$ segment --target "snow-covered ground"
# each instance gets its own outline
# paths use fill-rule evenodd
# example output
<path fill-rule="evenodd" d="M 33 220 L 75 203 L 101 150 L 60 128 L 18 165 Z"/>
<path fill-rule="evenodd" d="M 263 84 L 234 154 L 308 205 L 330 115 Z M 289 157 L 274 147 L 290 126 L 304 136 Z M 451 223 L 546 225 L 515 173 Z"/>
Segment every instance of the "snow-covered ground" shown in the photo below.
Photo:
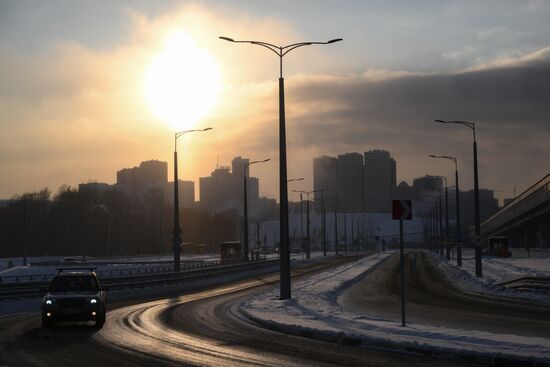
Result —
<path fill-rule="evenodd" d="M 489 356 L 523 359 L 535 358 L 541 361 L 550 362 L 550 339 L 501 334 L 408 323 L 406 327 L 401 327 L 399 321 L 382 319 L 354 311 L 339 304 L 338 297 L 350 286 L 365 276 L 381 262 L 387 259 L 390 253 L 369 256 L 357 262 L 353 262 L 293 283 L 293 298 L 289 300 L 279 300 L 277 289 L 266 291 L 242 302 L 233 309 L 235 313 L 266 327 L 298 335 L 309 335 L 320 339 L 359 344 L 362 343 L 385 348 L 428 349 L 437 354 L 457 353 L 485 358 Z"/>
<path fill-rule="evenodd" d="M 513 256 L 509 258 L 483 257 L 482 269 L 483 277 L 478 279 L 475 275 L 475 269 L 474 250 L 463 250 L 463 264 L 462 268 L 456 266 L 455 258 L 448 262 L 444 260 L 440 257 L 432 253 L 433 258 L 439 261 L 439 267 L 456 286 L 466 291 L 487 294 L 502 297 L 507 297 L 521 299 L 539 303 L 550 304 L 550 295 L 526 291 L 518 291 L 511 289 L 507 289 L 499 285 L 500 283 L 526 276 L 550 277 L 550 252 L 546 250 L 531 250 L 529 259 L 525 250 L 521 249 L 512 249 Z"/>
<path fill-rule="evenodd" d="M 137 270 L 143 271 L 145 267 L 152 271 L 157 270 L 160 272 L 164 271 L 163 266 L 158 263 L 164 261 L 169 264 L 174 258 L 170 256 L 144 256 L 142 257 L 131 257 L 125 258 L 121 257 L 111 258 L 94 259 L 93 266 L 101 277 L 136 275 L 140 275 Z M 57 266 L 35 265 L 31 265 L 32 263 L 51 262 L 57 262 L 61 261 L 66 257 L 32 257 L 27 259 L 27 265 L 23 267 L 21 258 L 0 258 L 0 278 L 7 277 L 2 279 L 2 282 L 12 282 L 16 281 L 14 277 L 23 277 L 17 280 L 30 281 L 29 276 L 33 276 L 32 280 L 43 281 L 45 275 L 47 280 L 57 273 Z M 209 254 L 191 255 L 183 254 L 181 258 L 183 263 L 194 263 L 201 262 L 216 261 L 220 259 L 219 254 Z M 299 261 L 305 259 L 305 253 L 295 253 L 291 255 L 291 259 Z M 323 251 L 315 251 L 311 253 L 311 259 L 315 259 L 323 256 Z M 277 259 L 279 254 L 267 254 L 266 259 Z M 85 262 L 81 264 L 67 264 L 67 267 L 87 266 Z M 8 264 L 11 260 L 12 267 L 8 269 Z M 80 259 L 76 256 L 71 258 Z M 125 274 L 120 274 L 121 270 Z M 132 269 L 133 273 L 129 273 Z"/>
<path fill-rule="evenodd" d="M 149 297 L 155 297 L 170 293 L 187 291 L 193 289 L 198 289 L 241 279 L 252 276 L 260 275 L 269 272 L 277 271 L 279 265 L 275 265 L 266 268 L 262 268 L 244 272 L 239 272 L 218 277 L 192 281 L 175 285 L 163 285 L 132 289 L 112 290 L 108 291 L 108 299 L 110 303 L 113 302 L 124 301 Z M 0 318 L 4 316 L 20 313 L 35 313 L 40 311 L 40 304 L 42 297 L 0 300 Z M 320 261 L 324 258 L 323 252 L 312 252 L 309 260 L 305 258 L 305 254 L 292 254 L 292 258 L 291 267 L 293 268 Z M 329 252 L 328 256 L 335 256 Z M 133 262 L 139 258 L 132 258 Z M 275 258 L 279 255 L 274 255 Z M 153 260 L 158 260 L 154 257 Z M 26 271 L 19 269 L 22 272 Z"/>

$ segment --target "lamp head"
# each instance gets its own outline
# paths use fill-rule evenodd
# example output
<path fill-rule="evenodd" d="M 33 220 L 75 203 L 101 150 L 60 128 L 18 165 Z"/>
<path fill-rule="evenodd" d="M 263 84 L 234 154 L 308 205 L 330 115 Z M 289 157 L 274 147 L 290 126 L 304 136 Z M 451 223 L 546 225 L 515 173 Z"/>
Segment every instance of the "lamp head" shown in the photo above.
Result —
<path fill-rule="evenodd" d="M 225 40 L 231 42 L 235 42 L 234 39 L 228 37 L 222 36 L 220 36 L 219 39 Z"/>
<path fill-rule="evenodd" d="M 341 41 L 344 39 L 341 38 L 336 38 L 338 39 L 333 39 L 328 41 L 327 44 L 329 44 Z"/>

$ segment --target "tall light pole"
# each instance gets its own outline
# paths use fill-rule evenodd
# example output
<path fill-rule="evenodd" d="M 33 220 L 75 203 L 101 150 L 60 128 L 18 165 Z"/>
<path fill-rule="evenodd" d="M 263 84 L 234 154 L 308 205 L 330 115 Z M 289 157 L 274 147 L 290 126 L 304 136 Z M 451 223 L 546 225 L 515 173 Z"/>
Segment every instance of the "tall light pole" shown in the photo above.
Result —
<path fill-rule="evenodd" d="M 334 210 L 334 235 L 335 251 L 335 255 L 338 255 L 338 218 L 337 214 L 338 208 L 338 198 L 336 197 L 333 197 L 329 198 L 324 198 L 324 201 L 336 201 L 336 204 L 333 206 Z"/>
<path fill-rule="evenodd" d="M 304 180 L 303 176 L 302 178 L 288 179 L 287 182 L 288 183 L 299 181 L 300 181 Z"/>
<path fill-rule="evenodd" d="M 475 123 L 464 121 L 455 121 L 435 120 L 435 122 L 447 124 L 457 124 L 469 127 L 473 133 L 473 145 L 474 167 L 474 200 L 475 210 L 474 214 L 475 220 L 475 237 L 474 241 L 475 245 L 475 269 L 477 277 L 482 277 L 482 259 L 480 239 L 480 224 L 479 189 L 478 171 L 477 152 L 477 145 L 475 129 Z"/>
<path fill-rule="evenodd" d="M 445 159 L 450 160 L 454 163 L 455 167 L 455 177 L 456 209 L 456 241 L 458 242 L 457 249 L 457 266 L 462 267 L 462 255 L 461 251 L 462 241 L 461 222 L 460 217 L 460 201 L 459 192 L 460 194 L 459 185 L 459 181 L 457 161 L 456 157 L 442 155 L 442 156 L 431 155 L 428 157 L 439 159 Z"/>
<path fill-rule="evenodd" d="M 303 228 L 302 209 L 302 195 L 300 195 L 300 226 L 301 224 L 300 233 L 300 245 L 303 249 Z M 305 179 L 302 177 L 300 178 L 287 179 L 287 183 L 302 181 Z"/>
<path fill-rule="evenodd" d="M 311 248 L 310 243 L 310 201 L 309 196 L 314 193 L 318 192 L 322 192 L 322 190 L 313 190 L 308 192 L 304 191 L 296 190 L 292 190 L 293 192 L 300 193 L 300 199 L 302 202 L 302 194 L 306 195 L 307 204 L 306 231 L 307 231 L 306 236 L 306 258 L 310 260 L 310 252 Z"/>
<path fill-rule="evenodd" d="M 279 69 L 280 73 L 279 80 L 279 155 L 280 172 L 279 176 L 280 182 L 280 230 L 281 252 L 280 295 L 280 299 L 291 299 L 290 266 L 289 231 L 288 213 L 287 165 L 286 152 L 285 102 L 284 104 L 284 82 L 282 65 L 283 57 L 291 51 L 300 47 L 319 44 L 322 45 L 334 43 L 343 40 L 340 38 L 330 40 L 326 42 L 304 42 L 296 43 L 284 46 L 278 46 L 262 41 L 241 41 L 221 36 L 220 39 L 235 43 L 247 43 L 264 47 L 275 53 L 279 58 Z"/>
<path fill-rule="evenodd" d="M 267 162 L 271 160 L 269 159 L 259 161 L 245 162 L 243 165 L 243 208 L 244 232 L 243 259 L 246 263 L 249 259 L 249 249 L 248 218 L 248 214 L 247 191 L 247 169 L 249 169 L 249 166 L 254 164 Z"/>
<path fill-rule="evenodd" d="M 182 240 L 182 231 L 180 226 L 179 215 L 179 203 L 178 180 L 177 146 L 177 139 L 183 135 L 188 133 L 197 132 L 207 131 L 213 129 L 209 126 L 208 128 L 196 130 L 188 130 L 177 132 L 175 133 L 174 144 L 174 222 L 172 243 L 173 247 L 174 259 L 174 272 L 180 272 L 180 247 Z"/>
<path fill-rule="evenodd" d="M 322 232 L 323 256 L 327 256 L 327 244 L 326 223 L 326 209 L 324 195 L 324 189 L 320 189 L 318 190 L 321 194 L 321 199 L 320 197 L 321 205 L 321 216 Z M 314 198 L 314 201 L 318 201 L 320 200 Z"/>

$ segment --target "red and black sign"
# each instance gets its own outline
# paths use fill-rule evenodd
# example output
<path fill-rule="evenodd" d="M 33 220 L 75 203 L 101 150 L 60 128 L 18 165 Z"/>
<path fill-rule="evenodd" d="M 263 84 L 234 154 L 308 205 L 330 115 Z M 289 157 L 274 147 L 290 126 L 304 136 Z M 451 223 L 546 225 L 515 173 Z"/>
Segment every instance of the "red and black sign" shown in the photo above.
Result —
<path fill-rule="evenodd" d="M 412 202 L 409 200 L 393 200 L 392 211 L 392 220 L 412 220 Z"/>

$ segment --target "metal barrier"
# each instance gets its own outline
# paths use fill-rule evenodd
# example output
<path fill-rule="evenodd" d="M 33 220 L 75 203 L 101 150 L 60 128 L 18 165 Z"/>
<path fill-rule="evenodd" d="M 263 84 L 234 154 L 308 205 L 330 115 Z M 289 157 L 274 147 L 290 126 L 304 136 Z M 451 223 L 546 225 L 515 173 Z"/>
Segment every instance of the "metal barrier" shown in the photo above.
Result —
<path fill-rule="evenodd" d="M 111 269 L 97 270 L 96 273 L 100 279 L 135 275 L 150 274 L 169 273 L 173 271 L 173 264 L 158 265 L 135 267 L 113 268 Z M 0 276 L 0 284 L 24 282 L 41 282 L 50 281 L 55 275 L 55 273 L 48 273 L 46 274 L 12 275 Z M 211 267 L 216 266 L 241 263 L 241 260 L 209 260 L 207 261 L 188 263 L 183 263 L 181 267 L 182 271 Z M 50 265 L 61 266 L 61 263 L 50 264 Z M 78 264 L 72 264 L 67 266 L 69 269 L 71 265 L 75 266 Z"/>

